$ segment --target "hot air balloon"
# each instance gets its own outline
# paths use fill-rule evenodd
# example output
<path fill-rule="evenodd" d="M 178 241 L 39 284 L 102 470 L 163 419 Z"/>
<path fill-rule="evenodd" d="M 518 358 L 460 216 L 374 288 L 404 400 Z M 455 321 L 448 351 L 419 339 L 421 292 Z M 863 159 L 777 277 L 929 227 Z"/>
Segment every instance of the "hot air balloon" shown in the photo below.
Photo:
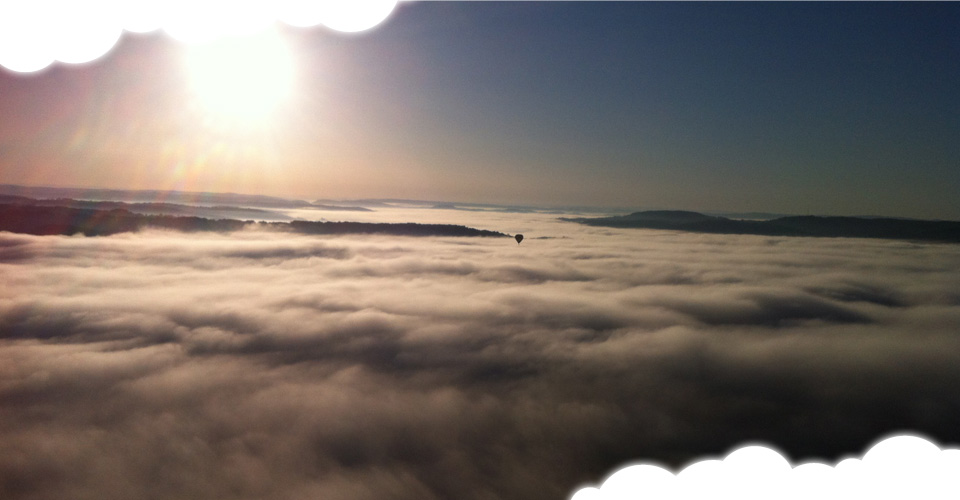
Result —
<path fill-rule="evenodd" d="M 524 237 L 522 234 L 518 234 L 515 237 L 516 240 L 519 246 Z"/>

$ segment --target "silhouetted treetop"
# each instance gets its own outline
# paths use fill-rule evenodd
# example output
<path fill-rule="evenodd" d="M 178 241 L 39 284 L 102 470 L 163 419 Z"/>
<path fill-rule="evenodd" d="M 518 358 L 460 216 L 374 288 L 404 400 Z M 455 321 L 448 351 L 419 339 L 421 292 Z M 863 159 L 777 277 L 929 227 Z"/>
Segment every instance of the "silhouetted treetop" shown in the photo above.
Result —
<path fill-rule="evenodd" d="M 68 206 L 47 206 L 28 204 L 21 200 L 17 203 L 0 203 L 0 230 L 37 235 L 64 235 L 83 234 L 89 236 L 107 235 L 135 231 L 146 228 L 160 228 L 181 231 L 210 231 L 227 232 L 240 230 L 249 225 L 304 234 L 382 234 L 404 236 L 467 236 L 506 237 L 504 233 L 455 225 L 435 224 L 398 223 L 322 222 L 297 220 L 289 222 L 262 222 L 163 215 L 153 215 L 137 214 L 121 208 L 107 209 L 80 208 Z"/>

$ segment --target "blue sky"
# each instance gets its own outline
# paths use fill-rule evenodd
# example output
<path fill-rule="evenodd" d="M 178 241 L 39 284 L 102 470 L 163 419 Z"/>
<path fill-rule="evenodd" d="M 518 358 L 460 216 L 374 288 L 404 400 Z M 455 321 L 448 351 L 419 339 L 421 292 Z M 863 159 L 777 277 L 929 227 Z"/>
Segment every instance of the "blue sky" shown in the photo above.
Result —
<path fill-rule="evenodd" d="M 401 197 L 459 201 L 860 215 L 869 214 L 960 219 L 960 67 L 960 6 L 954 3 L 457 2 L 420 2 L 400 5 L 383 25 L 367 33 L 348 35 L 317 29 L 283 31 L 298 60 L 297 97 L 288 112 L 257 136 L 197 129 L 195 115 L 173 117 L 187 102 L 178 86 L 177 45 L 161 34 L 125 36 L 107 58 L 85 67 L 61 67 L 30 77 L 0 74 L 0 108 L 9 119 L 0 132 L 0 182 L 116 187 L 224 190 L 303 197 Z M 119 117 L 109 102 L 129 103 L 129 115 Z M 63 145 L 81 129 L 84 142 L 70 149 Z M 130 132 L 130 122 L 148 124 Z"/>

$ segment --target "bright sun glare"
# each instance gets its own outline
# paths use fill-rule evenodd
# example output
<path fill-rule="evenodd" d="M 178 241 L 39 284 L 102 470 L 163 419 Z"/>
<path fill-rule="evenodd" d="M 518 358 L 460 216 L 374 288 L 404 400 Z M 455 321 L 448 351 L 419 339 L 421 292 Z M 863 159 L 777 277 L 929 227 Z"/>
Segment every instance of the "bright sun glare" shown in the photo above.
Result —
<path fill-rule="evenodd" d="M 203 108 L 211 114 L 211 118 L 225 120 L 236 124 L 253 125 L 265 120 L 289 98 L 294 84 L 294 67 L 293 58 L 289 48 L 277 31 L 269 30 L 255 35 L 223 38 L 210 42 L 187 47 L 185 58 L 187 72 L 193 94 Z"/>

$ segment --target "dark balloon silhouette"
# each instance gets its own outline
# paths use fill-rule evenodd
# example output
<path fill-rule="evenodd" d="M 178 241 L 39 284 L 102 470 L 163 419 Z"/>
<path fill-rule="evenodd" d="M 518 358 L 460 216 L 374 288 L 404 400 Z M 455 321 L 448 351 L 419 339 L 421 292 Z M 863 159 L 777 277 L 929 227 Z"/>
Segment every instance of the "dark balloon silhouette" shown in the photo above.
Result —
<path fill-rule="evenodd" d="M 522 234 L 518 234 L 515 237 L 516 240 L 519 246 L 524 237 Z"/>

